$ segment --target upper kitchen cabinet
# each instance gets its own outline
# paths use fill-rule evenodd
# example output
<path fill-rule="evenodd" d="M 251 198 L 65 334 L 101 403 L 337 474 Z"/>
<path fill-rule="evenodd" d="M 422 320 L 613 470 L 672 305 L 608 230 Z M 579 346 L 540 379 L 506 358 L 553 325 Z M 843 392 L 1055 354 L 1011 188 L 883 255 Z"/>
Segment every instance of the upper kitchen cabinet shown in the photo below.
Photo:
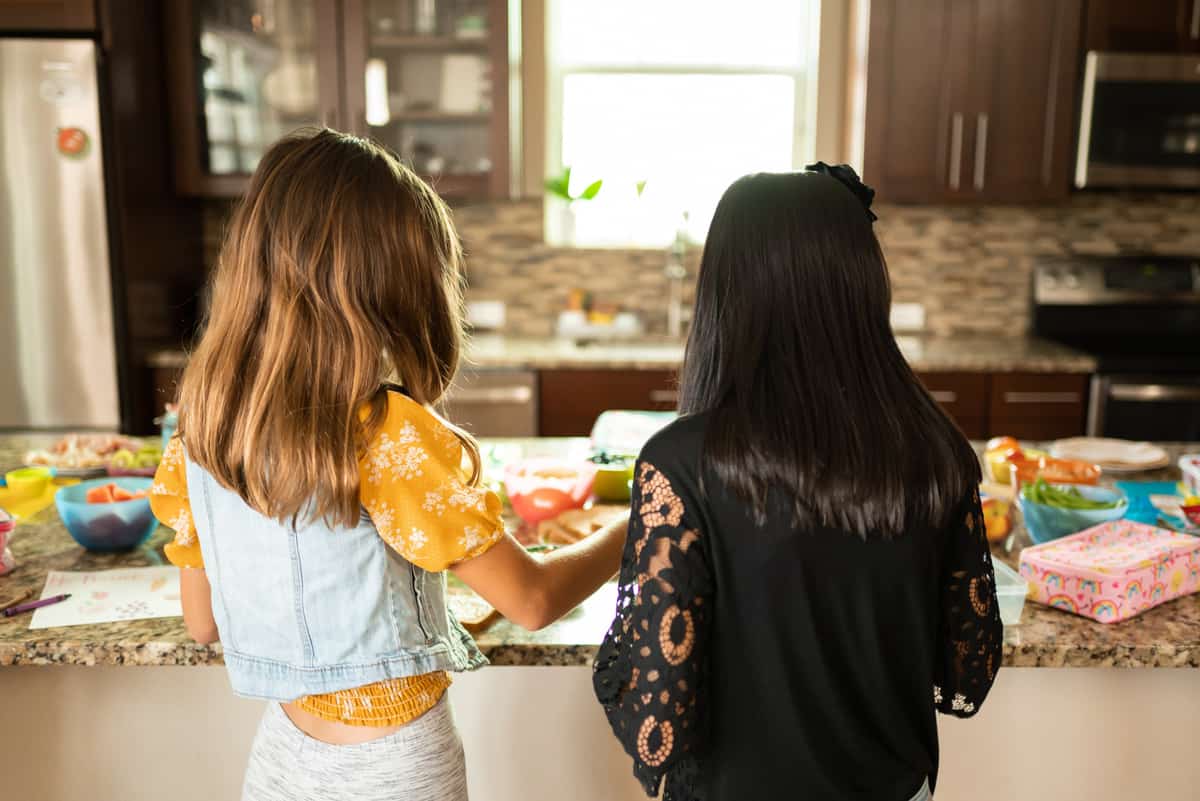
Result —
<path fill-rule="evenodd" d="M 279 137 L 303 125 L 341 126 L 337 2 L 330 0 L 179 0 L 168 4 L 167 24 L 176 185 L 181 193 L 191 195 L 236 196 L 241 193 L 266 148 Z"/>
<path fill-rule="evenodd" d="M 279 137 L 303 125 L 322 125 L 372 137 L 389 146 L 448 197 L 466 199 L 501 196 L 508 191 L 508 0 L 174 0 L 168 22 L 177 187 L 188 195 L 236 196 L 241 193 L 265 149 Z"/>
<path fill-rule="evenodd" d="M 1134 2 L 1127 0 L 1088 0 L 1084 42 L 1087 50 L 1114 52 L 1200 52 L 1200 0 L 1141 0 Z"/>
<path fill-rule="evenodd" d="M 91 31 L 96 28 L 95 0 L 0 0 L 0 31 L 72 32 Z"/>
<path fill-rule="evenodd" d="M 349 129 L 388 145 L 444 195 L 455 197 L 501 197 L 508 192 L 508 51 L 507 0 L 344 0 L 346 97 Z"/>
<path fill-rule="evenodd" d="M 1072 127 L 1082 0 L 874 0 L 870 5 L 864 138 L 864 178 L 875 186 L 882 200 L 896 202 L 1038 202 L 1064 198 L 1069 190 L 1070 135 Z"/>
<path fill-rule="evenodd" d="M 1068 195 L 1081 11 L 1081 0 L 984 0 L 977 4 L 976 31 L 968 120 L 970 156 L 963 169 L 969 176 L 970 195 L 998 203 L 1064 199 Z"/>

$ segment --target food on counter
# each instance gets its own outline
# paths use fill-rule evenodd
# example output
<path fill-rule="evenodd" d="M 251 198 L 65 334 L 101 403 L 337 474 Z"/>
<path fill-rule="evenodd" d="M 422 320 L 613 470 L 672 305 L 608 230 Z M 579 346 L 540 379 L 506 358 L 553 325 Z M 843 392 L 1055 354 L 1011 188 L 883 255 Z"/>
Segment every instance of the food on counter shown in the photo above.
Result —
<path fill-rule="evenodd" d="M 1105 623 L 1121 621 L 1166 602 L 1200 590 L 1200 571 L 1191 568 L 1200 553 L 1200 538 L 1125 520 L 1102 524 L 1047 544 L 1023 549 L 1020 558 L 1020 573 L 1031 583 L 1030 600 Z"/>
<path fill-rule="evenodd" d="M 124 450 L 136 453 L 142 449 L 142 443 L 138 440 L 118 435 L 92 434 L 68 434 L 48 449 L 28 451 L 25 455 L 25 464 L 33 466 L 43 466 L 73 469 L 104 468 L 117 452 Z"/>
<path fill-rule="evenodd" d="M 1041 478 L 1050 483 L 1065 484 L 1096 485 L 1102 472 L 1101 467 L 1082 461 L 1042 456 L 1035 458 L 1013 458 L 1009 460 L 1010 479 L 1013 486 L 1018 487 Z"/>
<path fill-rule="evenodd" d="M 162 460 L 162 449 L 156 446 L 147 446 L 140 447 L 136 452 L 130 449 L 121 449 L 112 454 L 108 462 L 108 466 L 127 469 L 140 468 L 155 468 Z"/>
<path fill-rule="evenodd" d="M 113 482 L 103 485 L 90 487 L 86 492 L 86 503 L 91 504 L 101 504 L 127 501 L 147 497 L 147 491 L 143 489 L 132 492 L 121 487 Z"/>
<path fill-rule="evenodd" d="M 996 542 L 1004 540 L 1012 531 L 1011 505 L 1009 501 L 996 497 L 983 497 L 982 502 L 982 509 L 985 521 L 986 535 L 989 542 Z"/>
<path fill-rule="evenodd" d="M 598 466 L 593 488 L 593 492 L 597 500 L 607 502 L 624 502 L 629 500 L 631 483 L 633 479 L 636 458 L 601 452 L 592 457 L 591 461 Z"/>
<path fill-rule="evenodd" d="M 506 466 L 504 473 L 505 491 L 510 504 L 516 514 L 529 523 L 536 523 L 553 518 L 566 510 L 583 508 L 592 493 L 597 466 L 588 462 L 570 462 L 553 459 L 528 459 Z"/>
<path fill-rule="evenodd" d="M 1187 454 L 1179 458 L 1178 465 L 1183 475 L 1184 492 L 1194 496 L 1200 496 L 1200 454 Z"/>
<path fill-rule="evenodd" d="M 1130 499 L 1118 490 L 1085 485 L 1057 486 L 1043 482 L 1032 482 L 1018 493 L 1018 503 L 1026 529 L 1034 543 L 1043 543 L 1073 534 L 1096 525 L 1124 517 L 1130 510 Z"/>
<path fill-rule="evenodd" d="M 538 540 L 542 543 L 556 545 L 570 544 L 581 540 L 595 533 L 605 526 L 620 519 L 628 510 L 628 506 L 606 505 L 597 505 L 587 509 L 568 510 L 549 520 L 545 520 L 538 524 Z"/>
<path fill-rule="evenodd" d="M 1086 497 L 1075 487 L 1061 487 L 1050 484 L 1043 478 L 1038 478 L 1035 482 L 1024 484 L 1021 491 L 1022 496 L 1037 503 L 1067 509 L 1083 509 L 1094 510 L 1115 508 L 1124 502 L 1120 498 L 1108 500 L 1091 499 Z"/>
<path fill-rule="evenodd" d="M 488 602 L 468 587 L 458 582 L 448 582 L 446 592 L 447 605 L 457 621 L 469 630 L 476 631 L 484 627 L 492 618 L 498 614 L 496 609 Z"/>
<path fill-rule="evenodd" d="M 1005 436 L 991 439 L 987 442 L 985 452 L 985 461 L 987 465 L 989 476 L 994 482 L 1009 483 L 1010 479 L 1010 463 L 1014 461 L 1024 461 L 1049 456 L 1045 451 L 1029 448 L 1023 448 L 1015 438 Z"/>

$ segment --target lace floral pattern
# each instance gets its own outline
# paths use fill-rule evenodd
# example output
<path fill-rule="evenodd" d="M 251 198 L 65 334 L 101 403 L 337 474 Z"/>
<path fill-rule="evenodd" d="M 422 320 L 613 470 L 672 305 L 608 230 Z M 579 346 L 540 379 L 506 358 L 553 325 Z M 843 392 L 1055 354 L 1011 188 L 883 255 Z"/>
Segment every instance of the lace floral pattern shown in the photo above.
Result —
<path fill-rule="evenodd" d="M 1003 633 L 996 596 L 993 567 L 979 497 L 976 493 L 969 503 L 961 524 L 947 534 L 942 587 L 942 658 L 938 664 L 933 692 L 935 706 L 940 712 L 958 717 L 969 717 L 976 712 L 993 684 L 1002 655 Z"/>
<path fill-rule="evenodd" d="M 689 801 L 700 798 L 699 757 L 706 739 L 703 691 L 706 669 L 705 651 L 712 585 L 699 531 L 690 522 L 686 508 L 667 475 L 648 462 L 640 462 L 633 492 L 633 513 L 621 569 L 617 615 L 599 651 L 594 672 L 594 687 L 616 735 L 634 761 L 634 773 L 649 795 L 663 787 L 665 801 Z"/>

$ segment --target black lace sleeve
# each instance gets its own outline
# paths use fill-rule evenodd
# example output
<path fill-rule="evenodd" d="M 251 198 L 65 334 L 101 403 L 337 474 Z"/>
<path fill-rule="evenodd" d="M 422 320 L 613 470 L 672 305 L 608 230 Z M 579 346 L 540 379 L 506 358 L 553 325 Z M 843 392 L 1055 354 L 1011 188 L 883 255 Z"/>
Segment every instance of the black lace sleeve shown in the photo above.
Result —
<path fill-rule="evenodd" d="M 616 617 L 601 646 L 594 669 L 594 688 L 617 737 L 634 760 L 633 770 L 648 795 L 656 796 L 665 779 L 663 801 L 697 799 L 699 759 L 706 743 L 705 672 L 712 585 L 699 531 L 667 476 L 645 461 L 639 463 L 632 498 L 632 515 L 622 563 Z"/>
<path fill-rule="evenodd" d="M 1003 632 L 996 595 L 994 572 L 979 498 L 976 492 L 965 506 L 945 540 L 941 583 L 941 656 L 935 668 L 934 702 L 939 712 L 959 717 L 970 717 L 980 708 L 994 681 L 1002 656 Z"/>

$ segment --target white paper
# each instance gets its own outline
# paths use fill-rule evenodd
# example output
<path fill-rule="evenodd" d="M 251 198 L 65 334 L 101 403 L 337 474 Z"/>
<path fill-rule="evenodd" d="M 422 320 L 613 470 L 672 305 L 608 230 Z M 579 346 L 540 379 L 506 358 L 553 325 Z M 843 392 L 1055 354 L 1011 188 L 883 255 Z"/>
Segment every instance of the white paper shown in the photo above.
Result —
<path fill-rule="evenodd" d="M 35 610 L 29 628 L 34 629 L 156 618 L 182 616 L 180 595 L 179 570 L 173 566 L 118 569 L 92 572 L 49 571 L 41 599 L 69 593 L 72 597 L 62 602 Z"/>

